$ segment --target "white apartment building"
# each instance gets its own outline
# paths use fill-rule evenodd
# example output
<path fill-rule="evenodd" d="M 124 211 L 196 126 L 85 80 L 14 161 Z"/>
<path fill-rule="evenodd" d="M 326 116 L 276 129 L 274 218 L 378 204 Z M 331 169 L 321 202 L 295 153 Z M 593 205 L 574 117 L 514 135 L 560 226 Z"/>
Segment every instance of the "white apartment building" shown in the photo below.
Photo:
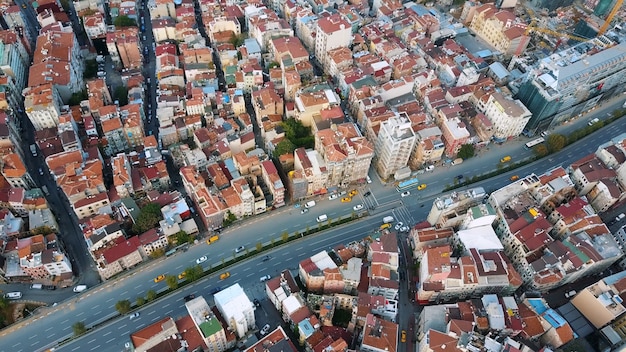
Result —
<path fill-rule="evenodd" d="M 344 19 L 340 14 L 335 14 L 331 16 L 322 18 L 318 20 L 317 25 L 315 48 L 315 53 L 319 62 L 321 63 L 326 72 L 329 68 L 329 59 L 328 52 L 333 49 L 340 47 L 349 47 L 352 42 L 352 28 L 349 22 Z"/>
<path fill-rule="evenodd" d="M 221 352 L 226 350 L 231 347 L 228 344 L 225 331 L 223 327 L 215 315 L 214 315 L 204 297 L 200 296 L 185 303 L 185 306 L 195 326 L 207 347 L 209 352 Z"/>
<path fill-rule="evenodd" d="M 520 135 L 533 114 L 518 100 L 513 100 L 509 98 L 505 98 L 501 93 L 497 92 L 491 95 L 485 107 L 484 113 L 493 124 L 495 139 L 503 140 Z"/>
<path fill-rule="evenodd" d="M 376 169 L 382 179 L 387 179 L 394 174 L 397 170 L 406 166 L 409 160 L 417 139 L 415 134 L 412 129 L 410 121 L 406 118 L 397 116 L 381 123 L 380 128 L 375 144 L 375 149 L 376 159 L 375 163 Z"/>
<path fill-rule="evenodd" d="M 246 335 L 248 331 L 255 328 L 254 306 L 239 284 L 235 284 L 215 294 L 214 297 L 215 305 L 221 313 L 225 321 L 229 323 L 229 328 L 240 338 Z"/>
<path fill-rule="evenodd" d="M 311 196 L 328 187 L 328 174 L 325 161 L 321 155 L 316 150 L 306 150 L 303 148 L 299 148 L 294 151 L 294 170 L 301 170 L 308 183 L 307 196 Z"/>
<path fill-rule="evenodd" d="M 37 131 L 47 128 L 55 128 L 59 125 L 60 108 L 62 104 L 61 98 L 56 88 L 51 84 L 46 84 L 35 87 L 27 88 L 24 91 L 24 105 L 25 111 L 30 120 Z"/>

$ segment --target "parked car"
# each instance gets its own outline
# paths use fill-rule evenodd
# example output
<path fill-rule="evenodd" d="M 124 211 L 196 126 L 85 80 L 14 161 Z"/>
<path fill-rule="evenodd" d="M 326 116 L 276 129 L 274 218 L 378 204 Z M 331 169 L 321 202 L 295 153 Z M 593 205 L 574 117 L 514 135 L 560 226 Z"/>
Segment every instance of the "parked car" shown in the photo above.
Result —
<path fill-rule="evenodd" d="M 140 313 L 138 312 L 134 312 L 136 313 L 132 313 L 129 317 L 130 320 L 132 320 L 140 316 Z"/>
<path fill-rule="evenodd" d="M 401 229 L 400 228 L 404 226 L 403 222 L 399 222 L 395 225 L 394 229 L 397 230 Z"/>
<path fill-rule="evenodd" d="M 626 214 L 622 213 L 618 215 L 615 219 L 616 222 L 618 222 L 625 218 L 626 216 Z"/>
<path fill-rule="evenodd" d="M 368 176 L 370 175 L 366 176 L 366 181 L 368 184 L 372 183 L 372 181 L 370 177 Z"/>
<path fill-rule="evenodd" d="M 363 207 L 363 204 L 357 204 L 359 205 L 355 205 L 353 208 L 354 211 L 358 211 L 363 209 L 364 205 Z"/>
<path fill-rule="evenodd" d="M 207 256 L 203 256 L 197 259 L 196 260 L 196 264 L 200 264 L 205 262 L 209 259 L 208 258 Z"/>
<path fill-rule="evenodd" d="M 245 246 L 240 246 L 235 249 L 235 253 L 239 253 L 244 251 L 245 250 Z"/>
<path fill-rule="evenodd" d="M 327 198 L 330 200 L 334 200 L 338 198 L 338 195 L 336 194 L 332 194 Z"/>
<path fill-rule="evenodd" d="M 253 302 L 256 307 L 260 307 L 260 302 L 259 300 L 255 298 L 253 301 Z"/>
<path fill-rule="evenodd" d="M 87 290 L 88 287 L 85 285 L 78 285 L 73 288 L 73 292 L 77 293 Z"/>
<path fill-rule="evenodd" d="M 572 290 L 570 291 L 566 293 L 565 292 L 565 297 L 568 298 L 570 298 L 576 295 L 577 292 L 574 290 Z"/>
<path fill-rule="evenodd" d="M 401 197 L 406 197 L 410 196 L 411 192 L 410 194 L 410 191 L 406 191 L 402 193 L 401 192 Z"/>
<path fill-rule="evenodd" d="M 261 335 L 264 335 L 268 333 L 270 328 L 270 326 L 271 325 L 267 324 L 261 329 L 261 332 L 260 330 Z"/>
<path fill-rule="evenodd" d="M 404 342 L 402 343 L 406 342 L 406 337 L 407 335 L 405 330 L 402 330 L 401 333 L 401 342 Z"/>
<path fill-rule="evenodd" d="M 348 195 L 350 196 L 348 197 L 353 197 L 358 194 L 358 190 L 354 190 L 350 191 Z"/>
<path fill-rule="evenodd" d="M 399 231 L 403 233 L 405 233 L 409 231 L 411 229 L 407 226 L 403 226 Z"/>

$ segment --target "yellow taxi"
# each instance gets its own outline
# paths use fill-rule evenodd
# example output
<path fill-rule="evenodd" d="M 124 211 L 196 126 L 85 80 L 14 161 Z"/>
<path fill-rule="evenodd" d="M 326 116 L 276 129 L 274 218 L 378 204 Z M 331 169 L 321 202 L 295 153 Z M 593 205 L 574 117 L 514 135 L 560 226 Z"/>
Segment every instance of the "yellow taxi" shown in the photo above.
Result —
<path fill-rule="evenodd" d="M 157 283 L 163 281 L 165 279 L 165 275 L 162 274 L 160 275 L 155 278 L 154 277 L 154 282 Z"/>
<path fill-rule="evenodd" d="M 426 188 L 428 186 L 425 184 L 420 184 L 417 188 L 418 190 L 422 190 Z"/>
<path fill-rule="evenodd" d="M 402 330 L 401 335 L 401 342 L 404 342 L 402 343 L 406 342 L 406 331 L 404 330 Z"/>
<path fill-rule="evenodd" d="M 221 274 L 220 275 L 220 279 L 223 280 L 228 278 L 229 276 L 230 278 L 230 274 L 229 272 L 225 272 Z"/>
<path fill-rule="evenodd" d="M 342 202 L 344 203 L 351 202 L 352 198 L 350 197 L 345 197 L 341 199 L 341 203 Z"/>
<path fill-rule="evenodd" d="M 514 175 L 510 177 L 511 182 L 512 181 L 515 181 L 519 179 L 519 176 L 518 175 Z"/>
<path fill-rule="evenodd" d="M 348 195 L 350 196 L 348 197 L 353 197 L 358 194 L 358 190 L 354 190 L 350 191 Z"/>
<path fill-rule="evenodd" d="M 178 275 L 178 279 L 181 280 L 185 278 L 186 276 L 186 272 L 182 272 Z"/>

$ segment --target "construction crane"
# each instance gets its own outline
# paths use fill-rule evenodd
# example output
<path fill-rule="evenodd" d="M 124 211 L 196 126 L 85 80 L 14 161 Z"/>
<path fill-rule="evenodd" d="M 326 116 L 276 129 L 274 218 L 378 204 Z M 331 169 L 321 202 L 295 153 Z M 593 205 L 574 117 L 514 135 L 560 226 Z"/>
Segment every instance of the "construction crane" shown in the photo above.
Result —
<path fill-rule="evenodd" d="M 573 35 L 567 33 L 561 32 L 556 31 L 545 28 L 533 26 L 531 23 L 526 29 L 525 35 L 528 36 L 532 31 L 544 33 L 552 35 L 558 38 L 566 37 L 570 39 L 575 40 L 579 42 L 585 42 L 589 40 L 590 40 L 590 38 L 586 38 Z"/>
<path fill-rule="evenodd" d="M 620 9 L 622 7 L 624 0 L 617 0 L 617 1 L 609 14 L 606 19 L 604 23 L 598 32 L 598 36 L 600 36 L 604 34 L 610 25 L 614 17 Z"/>

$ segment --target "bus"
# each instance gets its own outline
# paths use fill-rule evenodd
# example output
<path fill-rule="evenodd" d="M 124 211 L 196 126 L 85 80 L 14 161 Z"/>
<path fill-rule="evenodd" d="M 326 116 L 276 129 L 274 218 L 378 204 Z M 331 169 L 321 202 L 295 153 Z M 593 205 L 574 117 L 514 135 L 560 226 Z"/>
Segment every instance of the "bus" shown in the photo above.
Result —
<path fill-rule="evenodd" d="M 418 178 L 413 178 L 403 181 L 399 182 L 397 187 L 395 189 L 399 192 L 403 192 L 419 185 L 419 181 Z"/>
<path fill-rule="evenodd" d="M 528 149 L 530 149 L 537 145 L 538 145 L 545 142 L 545 139 L 542 137 L 540 137 L 525 144 L 525 148 Z"/>

